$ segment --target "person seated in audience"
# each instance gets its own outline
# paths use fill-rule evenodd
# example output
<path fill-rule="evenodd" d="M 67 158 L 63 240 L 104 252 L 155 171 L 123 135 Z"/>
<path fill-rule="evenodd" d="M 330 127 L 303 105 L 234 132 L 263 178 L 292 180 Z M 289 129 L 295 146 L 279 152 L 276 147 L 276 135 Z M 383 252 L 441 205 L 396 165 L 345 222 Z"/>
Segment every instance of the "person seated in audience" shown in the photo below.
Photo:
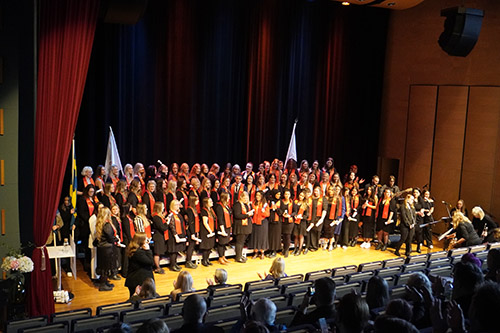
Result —
<path fill-rule="evenodd" d="M 336 288 L 335 282 L 332 279 L 324 277 L 319 279 L 314 282 L 314 289 L 310 289 L 305 295 L 303 301 L 298 310 L 292 322 L 291 326 L 295 326 L 307 324 L 317 325 L 319 319 L 324 318 L 327 320 L 335 320 L 336 316 L 335 302 Z M 308 304 L 316 304 L 316 309 L 309 313 L 307 313 Z"/>
<path fill-rule="evenodd" d="M 266 298 L 261 298 L 252 306 L 251 311 L 251 318 L 255 321 L 263 323 L 267 328 L 271 332 L 279 332 L 284 329 L 287 329 L 284 327 L 280 327 L 274 324 L 276 316 L 277 307 L 272 301 Z"/>
<path fill-rule="evenodd" d="M 370 317 L 369 308 L 365 300 L 359 295 L 353 292 L 343 296 L 338 306 L 338 315 L 336 325 L 336 333 L 361 333 L 368 326 Z"/>
<path fill-rule="evenodd" d="M 188 271 L 180 271 L 176 280 L 173 281 L 174 290 L 171 291 L 170 296 L 173 301 L 177 300 L 177 295 L 181 293 L 193 291 L 196 291 L 193 287 L 193 279 L 191 275 Z"/>
<path fill-rule="evenodd" d="M 141 284 L 143 285 L 137 286 L 137 287 L 134 294 L 130 297 L 128 301 L 131 302 L 138 302 L 144 299 L 146 299 L 155 298 L 161 296 L 156 292 L 156 288 L 154 280 L 152 278 L 148 278 Z"/>
<path fill-rule="evenodd" d="M 246 333 L 268 333 L 270 332 L 268 328 L 263 323 L 256 321 L 251 320 L 253 321 L 248 321 L 242 328 L 239 332 Z"/>
<path fill-rule="evenodd" d="M 484 282 L 484 277 L 480 268 L 473 264 L 469 263 L 458 262 L 453 268 L 453 286 L 452 299 L 459 304 L 466 318 L 468 318 L 469 309 L 475 289 Z"/>
<path fill-rule="evenodd" d="M 131 333 L 132 331 L 131 327 L 127 324 L 125 323 L 119 322 L 114 324 L 106 331 L 109 333 Z"/>
<path fill-rule="evenodd" d="M 475 265 L 480 268 L 482 267 L 482 263 L 480 259 L 476 257 L 477 256 L 473 253 L 466 253 L 461 257 L 460 261 L 464 263 L 470 263 Z"/>
<path fill-rule="evenodd" d="M 378 313 L 372 311 L 375 309 L 385 308 L 390 298 L 389 295 L 389 288 L 388 284 L 385 279 L 379 276 L 372 276 L 368 282 L 367 286 L 366 297 L 366 301 L 369 307 L 370 311 L 371 318 L 374 320 Z"/>
<path fill-rule="evenodd" d="M 406 284 L 407 286 L 405 299 L 413 302 L 413 317 L 411 321 L 417 328 L 425 328 L 431 326 L 429 307 L 424 303 L 423 295 L 432 294 L 433 290 L 429 277 L 421 272 L 414 272 L 409 278 Z"/>
<path fill-rule="evenodd" d="M 479 287 L 473 296 L 469 312 L 470 332 L 500 332 L 500 325 L 498 321 L 498 310 L 500 307 L 500 288 L 499 284 L 492 282 L 486 282 Z"/>
<path fill-rule="evenodd" d="M 385 315 L 396 317 L 405 320 L 409 322 L 411 322 L 411 321 L 413 317 L 413 311 L 412 307 L 409 302 L 403 299 L 393 299 L 388 303 L 386 308 Z"/>
<path fill-rule="evenodd" d="M 269 271 L 269 274 L 263 273 L 265 274 L 259 274 L 261 273 L 257 272 L 258 275 L 261 280 L 270 280 L 270 279 L 274 280 L 280 278 L 288 276 L 285 272 L 285 262 L 283 258 L 279 257 L 275 258 L 273 262 Z"/>
<path fill-rule="evenodd" d="M 215 271 L 214 278 L 213 280 L 209 278 L 205 279 L 208 285 L 207 289 L 215 289 L 230 286 L 230 285 L 226 283 L 227 281 L 227 272 L 225 269 L 217 268 Z"/>
<path fill-rule="evenodd" d="M 140 326 L 136 332 L 137 333 L 169 333 L 170 331 L 166 323 L 162 320 L 158 318 L 153 318 L 146 321 Z"/>
<path fill-rule="evenodd" d="M 187 297 L 183 305 L 182 311 L 182 315 L 184 323 L 180 329 L 173 331 L 176 332 L 184 332 L 188 333 L 203 332 L 225 332 L 221 328 L 214 326 L 210 326 L 203 323 L 207 312 L 207 305 L 205 299 L 199 295 L 195 294 Z"/>
<path fill-rule="evenodd" d="M 485 280 L 496 282 L 500 282 L 500 250 L 499 248 L 495 248 L 490 250 L 489 250 L 487 258 L 488 270 L 488 271 L 485 276 Z"/>
<path fill-rule="evenodd" d="M 384 315 L 378 317 L 375 322 L 375 328 L 374 332 L 377 333 L 419 333 L 420 331 L 411 323 L 405 320 L 396 317 Z"/>

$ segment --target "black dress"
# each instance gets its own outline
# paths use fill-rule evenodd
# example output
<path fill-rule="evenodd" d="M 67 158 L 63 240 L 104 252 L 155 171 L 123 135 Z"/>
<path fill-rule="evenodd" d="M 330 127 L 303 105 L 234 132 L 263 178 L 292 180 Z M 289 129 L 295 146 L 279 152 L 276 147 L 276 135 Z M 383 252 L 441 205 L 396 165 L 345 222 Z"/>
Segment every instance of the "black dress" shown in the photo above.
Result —
<path fill-rule="evenodd" d="M 394 229 L 395 224 L 397 216 L 397 209 L 395 200 L 391 199 L 385 206 L 383 197 L 379 202 L 376 213 L 376 227 L 377 231 L 382 230 L 385 232 L 391 233 Z M 392 217 L 393 223 L 388 224 L 384 223 L 389 220 L 390 213 L 393 212 L 393 216 Z M 388 206 L 386 216 L 384 213 L 384 209 L 387 204 Z"/>
<path fill-rule="evenodd" d="M 117 253 L 116 249 L 115 244 L 118 240 L 115 234 L 115 231 L 110 223 L 106 222 L 103 227 L 101 235 L 98 242 L 97 251 L 97 264 L 96 273 L 99 275 L 108 276 L 112 276 L 116 272 L 118 260 L 117 259 Z"/>
<path fill-rule="evenodd" d="M 282 215 L 286 212 L 291 216 L 293 215 L 293 211 L 294 205 L 291 199 L 287 205 L 282 199 L 280 202 L 279 215 L 282 216 L 282 234 L 286 234 L 287 235 L 292 233 L 294 227 L 293 218 L 293 217 L 286 218 Z"/>
<path fill-rule="evenodd" d="M 468 222 L 463 222 L 458 225 L 456 232 L 457 239 L 465 238 L 465 241 L 463 246 L 470 246 L 477 245 L 481 244 L 481 239 L 476 232 L 472 224 Z"/>
<path fill-rule="evenodd" d="M 137 285 L 142 285 L 145 279 L 150 278 L 154 280 L 153 269 L 154 264 L 153 255 L 151 250 L 146 250 L 139 248 L 129 259 L 129 264 L 125 286 L 131 289 L 135 289 Z"/>
<path fill-rule="evenodd" d="M 200 244 L 200 249 L 203 250 L 209 250 L 214 248 L 215 244 L 215 235 L 211 236 L 213 237 L 208 237 L 209 232 L 206 228 L 203 222 L 204 217 L 208 218 L 208 224 L 211 229 L 213 233 L 215 229 L 215 221 L 212 215 L 210 215 L 207 209 L 203 208 L 201 211 L 200 230 L 200 237 L 202 241 Z M 213 215 L 213 210 L 212 213 Z"/>
<path fill-rule="evenodd" d="M 169 253 L 173 253 L 185 251 L 186 247 L 186 242 L 176 242 L 175 235 L 177 235 L 181 238 L 186 238 L 186 232 L 184 222 L 182 215 L 178 214 L 173 214 L 166 219 L 170 219 L 168 223 L 169 229 L 169 238 L 167 242 L 167 249 Z"/>
<path fill-rule="evenodd" d="M 375 225 L 375 210 L 369 207 L 365 207 L 367 208 L 362 209 L 361 220 L 363 222 L 362 229 L 363 238 L 368 239 L 369 239 L 374 237 Z M 364 201 L 372 206 L 376 206 L 374 202 L 368 199 L 364 199 L 366 200 Z"/>
<path fill-rule="evenodd" d="M 165 219 L 163 219 L 158 215 L 153 215 L 152 220 L 152 228 L 154 231 L 153 237 L 154 245 L 154 254 L 158 256 L 164 255 L 167 249 L 164 232 L 168 230 L 168 225 Z"/>
<path fill-rule="evenodd" d="M 281 231 L 282 225 L 281 218 L 279 213 L 280 201 L 271 207 L 269 219 L 269 250 L 274 251 L 279 251 L 281 248 L 281 237 L 282 229 Z"/>
<path fill-rule="evenodd" d="M 260 206 L 252 206 L 255 211 L 252 219 L 253 223 L 252 230 L 252 235 L 250 241 L 250 247 L 260 250 L 267 250 L 269 247 L 269 235 L 268 237 L 269 223 L 268 218 L 270 214 L 269 207 L 266 207 L 262 213 L 263 206 L 259 205 Z"/>
<path fill-rule="evenodd" d="M 225 231 L 228 236 L 223 236 L 217 233 L 217 237 L 219 245 L 225 245 L 229 243 L 231 235 L 231 212 L 230 208 L 219 203 L 215 207 L 215 211 L 217 218 L 217 231 L 221 231 L 221 226 L 224 226 Z"/>

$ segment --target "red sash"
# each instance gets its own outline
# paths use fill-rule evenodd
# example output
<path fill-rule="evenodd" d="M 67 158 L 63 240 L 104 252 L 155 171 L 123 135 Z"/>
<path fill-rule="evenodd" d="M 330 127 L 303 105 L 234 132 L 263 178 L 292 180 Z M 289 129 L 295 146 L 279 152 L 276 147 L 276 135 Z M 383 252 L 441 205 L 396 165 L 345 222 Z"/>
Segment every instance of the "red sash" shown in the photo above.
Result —
<path fill-rule="evenodd" d="M 214 230 L 215 222 L 213 216 L 213 212 L 211 212 L 206 208 L 203 209 L 207 212 L 208 222 L 210 229 L 211 230 L 213 231 Z"/>
<path fill-rule="evenodd" d="M 357 209 L 359 206 L 359 195 L 357 195 L 351 198 L 351 208 L 353 209 Z"/>
<path fill-rule="evenodd" d="M 225 207 L 227 206 L 221 205 L 223 210 L 225 223 L 225 228 L 231 228 L 231 216 L 229 212 L 229 209 Z"/>
<path fill-rule="evenodd" d="M 337 198 L 335 198 L 330 208 L 329 219 L 332 220 L 341 215 L 341 204 L 342 203 L 338 204 L 339 203 Z"/>
<path fill-rule="evenodd" d="M 158 216 L 160 217 L 163 224 L 166 224 L 167 223 L 166 220 L 157 213 L 156 212 L 151 215 L 153 216 Z M 166 242 L 169 238 L 168 227 L 166 231 L 164 231 L 164 239 Z"/>
<path fill-rule="evenodd" d="M 152 237 L 151 229 L 151 225 L 146 226 L 144 228 L 144 232 L 146 233 L 147 237 L 151 239 Z"/>
<path fill-rule="evenodd" d="M 95 208 L 94 204 L 92 200 L 93 199 L 87 198 L 86 199 L 87 204 L 89 211 L 89 217 L 93 215 Z"/>
<path fill-rule="evenodd" d="M 253 224 L 260 225 L 262 225 L 262 221 L 267 217 L 270 215 L 269 207 L 268 205 L 265 209 L 265 212 L 262 212 L 263 205 L 261 204 L 258 205 L 253 207 L 255 211 L 255 214 L 253 220 L 252 219 Z"/>
<path fill-rule="evenodd" d="M 109 198 L 110 206 L 110 207 L 114 204 L 116 203 L 116 199 L 112 196 L 108 194 L 105 195 Z"/>
<path fill-rule="evenodd" d="M 231 203 L 234 204 L 235 199 L 236 201 L 239 200 L 241 194 L 244 190 L 244 186 L 241 182 L 239 185 L 239 189 L 236 197 L 236 194 L 235 196 L 236 183 L 235 183 L 231 185 Z"/>
<path fill-rule="evenodd" d="M 127 215 L 127 217 L 129 221 L 129 226 L 131 237 L 132 238 L 134 237 L 135 233 L 135 225 L 132 219 Z"/>
<path fill-rule="evenodd" d="M 87 177 L 83 177 L 84 188 L 86 187 L 90 184 L 91 184 L 95 186 L 95 182 L 94 182 L 93 178 L 90 178 L 90 183 L 87 181 Z"/>
<path fill-rule="evenodd" d="M 363 211 L 363 216 L 371 216 L 372 214 L 372 208 L 368 207 L 366 207 Z M 369 201 L 368 200 L 368 204 L 373 205 L 373 202 Z"/>
<path fill-rule="evenodd" d="M 293 202 L 294 201 L 290 200 L 289 204 L 286 204 L 283 202 L 286 206 L 286 212 L 290 215 L 291 215 L 293 207 Z M 293 220 L 291 216 L 289 219 L 288 217 L 288 223 L 293 223 Z"/>
<path fill-rule="evenodd" d="M 240 203 L 242 207 L 242 214 L 247 214 L 247 212 L 246 205 L 242 203 Z M 247 226 L 248 224 L 248 218 L 246 218 L 242 220 L 242 224 L 243 226 Z"/>
<path fill-rule="evenodd" d="M 120 242 L 123 242 L 123 230 L 121 220 L 119 216 L 114 216 L 116 219 L 120 228 Z"/>
<path fill-rule="evenodd" d="M 200 228 L 199 217 L 198 212 L 197 214 L 196 210 L 191 207 L 187 208 L 190 209 L 191 209 L 195 218 L 195 233 L 198 233 Z"/>
<path fill-rule="evenodd" d="M 253 183 L 247 190 L 248 194 L 249 192 L 250 197 L 250 201 L 253 202 L 255 199 L 256 191 L 256 187 Z"/>
<path fill-rule="evenodd" d="M 220 201 L 220 197 L 218 192 L 216 191 L 218 190 L 212 189 L 211 191 L 212 193 L 216 193 L 217 199 L 216 201 L 219 202 Z"/>
<path fill-rule="evenodd" d="M 117 184 L 119 180 L 120 179 L 116 178 L 110 177 L 112 182 L 115 187 L 115 190 L 117 185 Z"/>
<path fill-rule="evenodd" d="M 148 195 L 149 199 L 149 203 L 150 207 L 149 206 L 150 211 L 152 211 L 154 207 L 155 201 L 154 197 L 153 196 L 150 191 L 146 191 L 146 192 Z"/>
<path fill-rule="evenodd" d="M 382 214 L 382 218 L 385 219 L 387 219 L 389 216 L 390 200 L 385 200 L 385 202 L 383 202 L 384 206 Z"/>
<path fill-rule="evenodd" d="M 173 214 L 175 222 L 175 227 L 176 233 L 177 235 L 181 235 L 183 234 L 183 230 L 181 221 L 178 215 L 179 214 Z"/>
<path fill-rule="evenodd" d="M 184 209 L 188 209 L 188 198 L 187 194 L 184 191 L 180 190 L 182 191 L 177 191 L 180 192 L 182 195 L 184 200 L 183 200 L 182 204 L 184 207 Z M 176 198 L 176 196 L 173 197 Z M 169 207 L 168 208 L 169 210 Z"/>
<path fill-rule="evenodd" d="M 301 207 L 303 206 L 304 205 L 300 204 L 301 208 L 300 206 L 299 210 L 297 215 L 302 215 L 301 219 L 296 217 L 294 222 L 296 223 L 294 224 L 300 224 L 302 219 L 303 219 L 303 215 L 305 211 L 305 209 Z M 297 205 L 300 203 L 296 202 Z M 307 206 L 306 207 L 307 209 Z"/>
<path fill-rule="evenodd" d="M 321 217 L 323 208 L 323 199 L 321 196 L 317 201 L 316 211 L 316 215 L 317 217 Z"/>

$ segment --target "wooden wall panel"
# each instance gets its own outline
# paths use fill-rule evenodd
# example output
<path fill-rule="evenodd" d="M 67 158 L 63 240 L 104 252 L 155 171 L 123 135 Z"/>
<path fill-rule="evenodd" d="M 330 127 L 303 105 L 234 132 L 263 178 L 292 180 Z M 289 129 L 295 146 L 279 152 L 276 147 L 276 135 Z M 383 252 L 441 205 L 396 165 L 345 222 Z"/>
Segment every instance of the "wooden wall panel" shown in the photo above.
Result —
<path fill-rule="evenodd" d="M 496 157 L 494 169 L 493 182 L 493 189 L 492 193 L 491 202 L 490 212 L 494 215 L 497 222 L 500 222 L 500 131 L 497 136 L 496 153 Z M 500 120 L 499 118 L 498 128 L 500 129 Z"/>
<path fill-rule="evenodd" d="M 432 152 L 437 91 L 437 86 L 412 86 L 410 90 L 405 154 L 404 171 L 402 184 L 404 188 L 416 186 L 420 187 L 428 183 L 430 179 L 430 175 Z M 399 140 L 400 138 L 393 137 L 391 140 Z"/>
<path fill-rule="evenodd" d="M 431 174 L 431 188 L 432 196 L 436 199 L 434 219 L 437 219 L 447 215 L 446 207 L 441 203 L 443 200 L 454 205 L 459 198 L 462 167 L 462 161 L 468 98 L 468 92 L 469 88 L 465 86 L 440 86 L 438 93 L 436 121 Z M 437 225 L 437 231 L 441 232 L 444 226 Z"/>
<path fill-rule="evenodd" d="M 471 208 L 475 205 L 480 205 L 487 210 L 491 210 L 493 187 L 497 149 L 500 115 L 500 87 L 471 87 L 470 90 L 463 166 L 461 186 L 461 196 L 466 202 L 467 206 Z"/>

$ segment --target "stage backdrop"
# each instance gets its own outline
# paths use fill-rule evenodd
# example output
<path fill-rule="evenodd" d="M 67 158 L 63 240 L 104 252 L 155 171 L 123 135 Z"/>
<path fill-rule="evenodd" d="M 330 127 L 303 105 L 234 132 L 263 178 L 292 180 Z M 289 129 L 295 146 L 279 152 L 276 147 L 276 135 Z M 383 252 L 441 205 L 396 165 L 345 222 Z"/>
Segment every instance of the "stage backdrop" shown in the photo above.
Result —
<path fill-rule="evenodd" d="M 389 11 L 359 6 L 343 6 L 333 1 L 279 0 L 230 0 L 222 1 L 150 0 L 144 18 L 133 27 L 100 23 L 97 29 L 85 92 L 76 132 L 78 166 L 104 164 L 109 126 L 113 128 L 123 163 L 143 162 L 147 165 L 160 159 L 164 162 L 244 163 L 248 160 L 259 162 L 277 157 L 284 160 L 294 120 L 298 117 L 297 136 L 298 159 L 319 159 L 321 166 L 329 155 L 333 157 L 343 173 L 350 163 L 357 163 L 364 175 L 370 175 L 376 168 L 385 43 Z"/>

